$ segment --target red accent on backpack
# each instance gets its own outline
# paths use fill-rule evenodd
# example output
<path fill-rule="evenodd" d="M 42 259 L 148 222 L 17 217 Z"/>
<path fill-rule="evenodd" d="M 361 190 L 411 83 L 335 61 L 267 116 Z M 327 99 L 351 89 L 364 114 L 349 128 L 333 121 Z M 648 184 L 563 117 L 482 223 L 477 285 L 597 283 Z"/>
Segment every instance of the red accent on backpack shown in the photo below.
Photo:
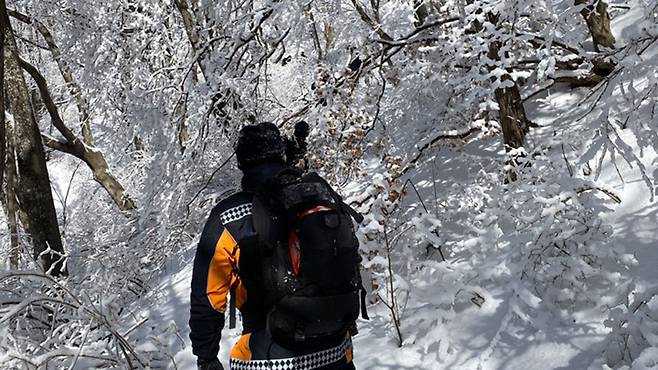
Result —
<path fill-rule="evenodd" d="M 323 211 L 332 211 L 332 208 L 327 207 L 323 206 L 318 206 L 313 208 L 312 208 L 301 213 L 299 216 L 302 217 L 315 213 Z"/>
<path fill-rule="evenodd" d="M 292 264 L 293 274 L 298 277 L 299 274 L 299 269 L 301 258 L 301 252 L 299 240 L 294 230 L 290 230 L 288 241 L 289 247 L 289 251 Z"/>

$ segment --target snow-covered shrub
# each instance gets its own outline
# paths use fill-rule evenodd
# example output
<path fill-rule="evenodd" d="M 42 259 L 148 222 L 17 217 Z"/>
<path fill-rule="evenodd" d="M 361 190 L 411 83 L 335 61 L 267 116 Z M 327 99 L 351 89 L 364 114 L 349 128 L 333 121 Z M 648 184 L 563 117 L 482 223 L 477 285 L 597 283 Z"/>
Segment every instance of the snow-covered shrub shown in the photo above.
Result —
<path fill-rule="evenodd" d="M 625 279 L 619 272 L 627 265 L 635 262 L 633 257 L 625 253 L 623 246 L 609 244 L 612 229 L 603 222 L 601 216 L 606 210 L 605 204 L 616 197 L 614 193 L 597 184 L 571 176 L 563 169 L 562 164 L 553 162 L 545 150 L 529 153 L 519 149 L 520 153 L 510 153 L 517 158 L 513 169 L 519 177 L 516 181 L 493 186 L 488 194 L 487 206 L 479 217 L 478 229 L 491 230 L 487 238 L 480 238 L 480 243 L 490 243 L 488 250 L 478 253 L 504 253 L 508 272 L 512 280 L 510 287 L 518 298 L 522 310 L 516 312 L 524 319 L 531 321 L 538 311 L 548 311 L 560 317 L 585 306 L 598 307 L 602 294 Z M 542 323 L 536 323 L 541 329 Z"/>
<path fill-rule="evenodd" d="M 83 292 L 76 294 L 64 283 L 37 271 L 5 272 L 0 277 L 0 332 L 2 336 L 0 343 L 0 366 L 9 369 L 56 368 L 80 366 L 86 368 L 110 368 L 126 366 L 130 368 L 156 366 L 169 355 L 162 348 L 154 350 L 153 338 L 141 335 L 136 336 L 134 332 L 148 321 L 148 317 L 135 314 L 112 295 L 99 292 Z"/>
<path fill-rule="evenodd" d="M 611 330 L 606 339 L 606 344 L 604 354 L 605 362 L 613 369 L 629 369 L 638 370 L 658 368 L 658 287 L 641 292 L 633 292 L 625 302 L 616 307 L 611 308 L 609 318 L 604 325 Z M 629 291 L 633 290 L 634 285 L 630 285 Z"/>

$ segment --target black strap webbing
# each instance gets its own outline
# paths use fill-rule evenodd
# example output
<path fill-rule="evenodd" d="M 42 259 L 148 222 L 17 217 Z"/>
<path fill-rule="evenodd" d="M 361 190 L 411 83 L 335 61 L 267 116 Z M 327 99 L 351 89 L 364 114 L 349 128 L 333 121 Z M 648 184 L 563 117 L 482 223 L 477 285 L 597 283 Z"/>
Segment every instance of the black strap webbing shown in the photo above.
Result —
<path fill-rule="evenodd" d="M 370 319 L 367 310 L 366 301 L 366 297 L 367 293 L 361 284 L 360 294 L 361 296 L 360 302 L 361 308 L 361 314 L 363 319 L 368 320 Z"/>
<path fill-rule="evenodd" d="M 229 328 L 232 329 L 236 327 L 236 308 L 235 299 L 236 289 L 233 285 L 230 289 L 229 311 Z"/>
<path fill-rule="evenodd" d="M 349 205 L 343 201 L 341 199 L 342 206 L 346 208 L 345 209 L 352 217 L 356 222 L 360 224 L 364 220 L 364 216 L 356 211 L 356 210 Z"/>

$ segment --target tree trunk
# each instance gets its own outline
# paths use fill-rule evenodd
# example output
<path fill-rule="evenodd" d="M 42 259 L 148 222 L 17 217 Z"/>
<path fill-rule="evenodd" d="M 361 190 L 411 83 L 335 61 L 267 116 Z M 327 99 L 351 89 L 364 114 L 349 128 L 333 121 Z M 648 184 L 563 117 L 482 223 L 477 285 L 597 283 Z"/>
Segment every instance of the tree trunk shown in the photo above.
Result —
<path fill-rule="evenodd" d="M 524 143 L 526 133 L 528 132 L 529 124 L 519 90 L 518 86 L 514 81 L 514 86 L 495 89 L 495 95 L 499 108 L 499 118 L 503 133 L 505 147 L 509 149 L 522 147 Z M 503 81 L 513 81 L 509 74 L 502 77 Z"/>
<path fill-rule="evenodd" d="M 608 6 L 606 2 L 602 0 L 575 0 L 575 6 L 586 4 L 586 5 L 580 12 L 586 22 L 593 40 L 594 47 L 596 51 L 599 51 L 599 45 L 601 45 L 609 48 L 613 48 L 616 41 L 610 27 L 610 17 L 607 10 Z"/>
<path fill-rule="evenodd" d="M 134 201 L 129 197 L 128 197 L 124 188 L 119 182 L 111 173 L 108 165 L 104 157 L 101 152 L 91 150 L 87 147 L 84 147 L 80 157 L 92 170 L 94 179 L 107 191 L 116 205 L 122 210 L 131 210 L 136 208 Z"/>
<path fill-rule="evenodd" d="M 7 122 L 6 128 L 6 143 L 7 147 L 6 154 L 6 160 L 2 163 L 6 169 L 6 186 L 4 194 L 6 196 L 5 205 L 8 227 L 10 235 L 10 267 L 13 269 L 18 269 L 20 257 L 20 243 L 18 235 L 18 216 L 19 212 L 18 201 L 16 197 L 17 181 L 17 173 L 15 157 L 15 150 L 14 137 L 13 122 Z"/>
<path fill-rule="evenodd" d="M 8 227 L 10 234 L 10 268 L 15 270 L 18 269 L 20 258 L 20 243 L 18 235 L 18 224 L 17 219 L 18 207 L 16 199 L 16 195 L 13 188 L 10 191 L 8 186 L 7 193 L 7 199 L 6 203 L 7 211 Z"/>
<path fill-rule="evenodd" d="M 34 257 L 46 272 L 56 276 L 67 274 L 63 246 L 57 221 L 57 217 L 53 201 L 48 172 L 45 160 L 45 154 L 40 132 L 31 109 L 28 90 L 19 61 L 18 49 L 6 11 L 6 7 L 2 6 L 2 20 L 4 24 L 5 32 L 4 44 L 5 52 L 5 83 L 8 105 L 14 117 L 16 126 L 14 131 L 16 142 L 15 150 L 19 185 L 16 189 L 21 208 L 25 211 L 29 222 L 26 229 L 32 240 Z"/>
<path fill-rule="evenodd" d="M 101 185 L 111 197 L 115 204 L 122 210 L 131 210 L 137 208 L 134 202 L 127 194 L 125 189 L 111 173 L 108 165 L 102 153 L 86 146 L 77 140 L 74 144 L 61 142 L 50 137 L 45 137 L 45 145 L 49 147 L 72 155 L 84 161 L 92 171 L 93 176 L 95 181 Z"/>
<path fill-rule="evenodd" d="M 7 186 L 4 195 L 8 196 L 4 202 L 10 236 L 9 266 L 13 269 L 17 269 L 19 261 L 20 247 L 18 242 L 17 225 L 17 203 L 14 192 L 15 188 L 14 185 L 16 176 L 15 161 L 13 154 L 13 145 L 8 145 L 11 141 L 12 133 L 7 134 L 9 130 L 5 115 L 4 76 L 5 78 L 4 62 L 5 50 L 4 46 L 5 32 L 5 22 L 1 20 L 5 18 L 5 13 L 6 5 L 4 0 L 0 0 L 0 81 L 3 81 L 0 85 L 0 187 L 4 182 L 6 173 Z"/>
<path fill-rule="evenodd" d="M 522 147 L 524 145 L 525 137 L 529 129 L 530 122 L 527 118 L 522 99 L 519 90 L 518 86 L 515 81 L 512 87 L 498 88 L 495 91 L 496 100 L 499 107 L 499 119 L 503 134 L 503 141 L 506 152 Z M 515 169 L 519 163 L 518 158 L 524 156 L 515 154 L 510 155 L 506 163 L 511 168 L 505 172 L 505 183 L 516 181 L 518 177 L 517 173 Z M 503 75 L 501 81 L 513 81 L 509 75 Z"/>
<path fill-rule="evenodd" d="M 506 87 L 500 87 L 495 90 L 495 97 L 499 107 L 499 119 L 503 134 L 506 150 L 519 148 L 524 145 L 525 136 L 529 129 L 530 123 L 527 118 L 525 110 L 518 86 L 509 74 L 506 74 L 501 77 L 501 82 L 512 82 L 512 86 Z M 489 47 L 489 58 L 493 60 L 500 60 L 499 52 L 502 45 L 499 41 L 492 41 Z"/>
<path fill-rule="evenodd" d="M 174 2 L 181 15 L 183 22 L 184 27 L 189 40 L 192 47 L 195 53 L 199 51 L 199 46 L 200 38 L 198 34 L 193 15 L 188 4 L 187 0 L 174 0 Z"/>
<path fill-rule="evenodd" d="M 1 19 L 5 19 L 6 13 L 5 15 L 6 7 L 5 0 L 0 0 L 0 82 L 0 107 L 0 182 L 0 186 L 2 186 L 4 179 L 4 166 L 6 154 L 6 132 L 5 109 L 4 86 L 4 61 L 5 52 L 4 47 L 5 23 Z"/>
<path fill-rule="evenodd" d="M 198 28 L 194 19 L 194 16 L 187 1 L 188 0 L 174 0 L 174 2 L 181 15 L 185 30 L 193 50 L 193 54 L 195 55 L 201 51 L 201 46 L 200 37 L 197 30 Z M 203 55 L 198 55 L 198 66 L 205 81 L 206 79 L 206 72 L 203 61 Z"/>
<path fill-rule="evenodd" d="M 520 93 L 518 85 L 508 73 L 500 77 L 501 82 L 506 83 L 511 82 L 511 86 L 497 88 L 494 93 L 499 109 L 499 119 L 503 134 L 503 140 L 506 151 L 522 147 L 531 123 L 528 119 L 526 113 Z M 503 46 L 500 41 L 492 40 L 489 46 L 488 56 L 490 60 L 501 61 L 500 50 Z M 506 173 L 506 178 L 505 182 L 515 181 L 517 178 L 516 172 L 512 169 Z M 497 14 L 490 13 L 486 15 L 490 22 L 497 26 L 499 18 Z M 517 165 L 516 156 L 508 159 L 507 164 L 513 167 Z"/>

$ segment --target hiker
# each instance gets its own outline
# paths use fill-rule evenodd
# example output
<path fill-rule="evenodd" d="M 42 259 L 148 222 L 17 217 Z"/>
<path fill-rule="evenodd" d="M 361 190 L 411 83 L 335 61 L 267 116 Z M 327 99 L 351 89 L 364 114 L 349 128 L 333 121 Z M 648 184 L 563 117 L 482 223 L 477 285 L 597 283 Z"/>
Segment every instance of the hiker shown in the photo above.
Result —
<path fill-rule="evenodd" d="M 217 357 L 226 312 L 229 312 L 230 327 L 235 326 L 235 308 L 240 310 L 243 327 L 242 335 L 230 351 L 230 369 L 246 369 L 342 370 L 353 369 L 351 336 L 357 332 L 355 322 L 360 310 L 366 319 L 365 296 L 359 272 L 358 242 L 354 234 L 353 219 L 359 222 L 364 218 L 343 202 L 336 192 L 316 173 L 303 174 L 289 165 L 303 156 L 295 152 L 306 148 L 305 139 L 308 134 L 308 124 L 297 124 L 295 139 L 283 139 L 276 125 L 269 123 L 245 126 L 240 132 L 235 150 L 239 168 L 243 173 L 242 190 L 220 201 L 212 211 L 202 233 L 196 252 L 191 288 L 190 336 L 199 369 L 209 370 L 224 369 Z M 286 163 L 286 150 L 293 160 Z"/>

